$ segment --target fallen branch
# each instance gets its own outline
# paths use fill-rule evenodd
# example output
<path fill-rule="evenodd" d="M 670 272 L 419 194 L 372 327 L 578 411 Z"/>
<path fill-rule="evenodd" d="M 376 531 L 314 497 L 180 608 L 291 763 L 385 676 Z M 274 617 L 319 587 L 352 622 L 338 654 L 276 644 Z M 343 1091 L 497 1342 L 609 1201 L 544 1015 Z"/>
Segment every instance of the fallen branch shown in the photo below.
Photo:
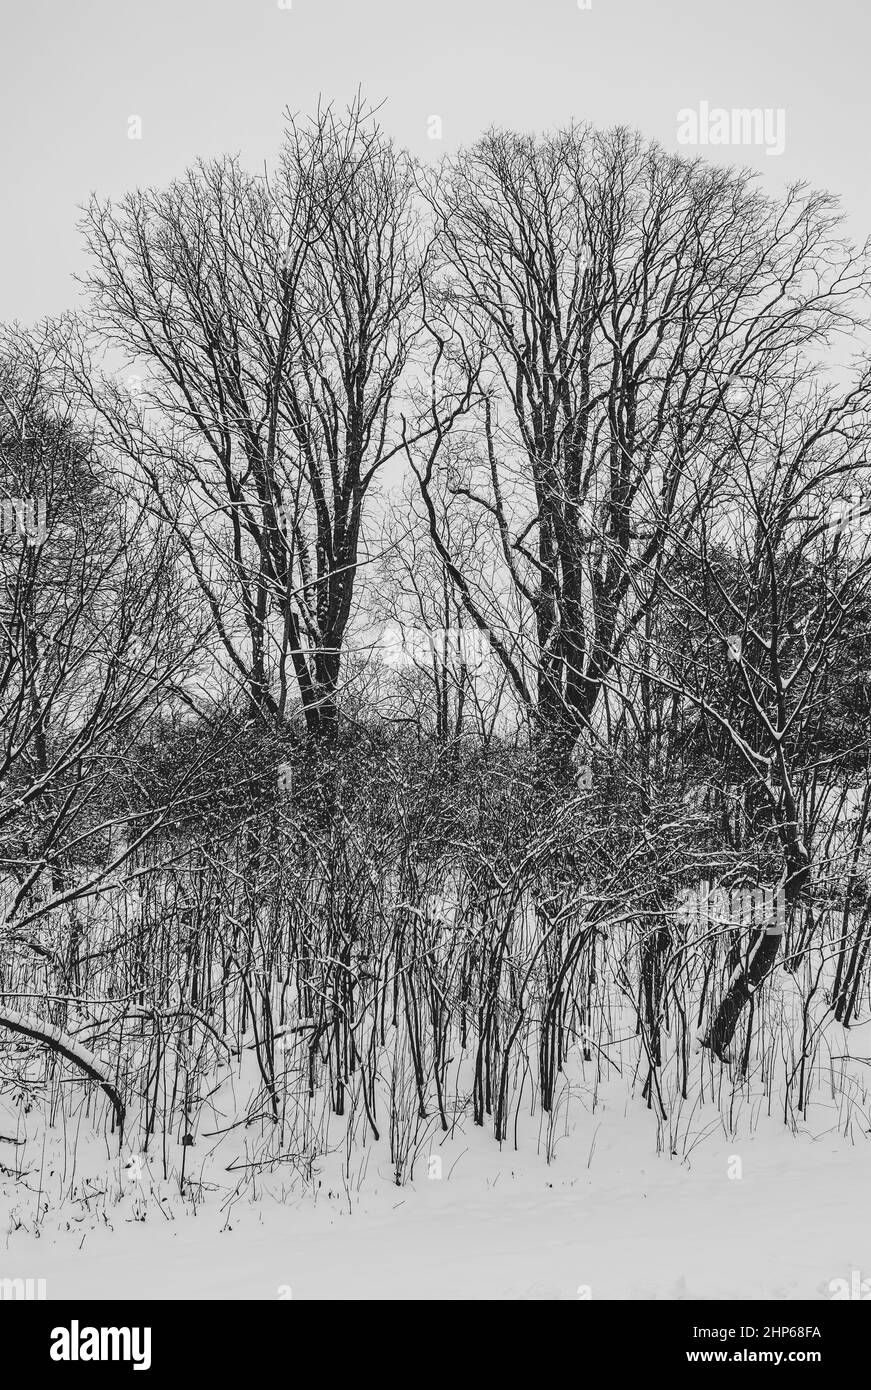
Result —
<path fill-rule="evenodd" d="M 0 1027 L 42 1043 L 77 1067 L 93 1080 L 98 1082 L 111 1101 L 119 1130 L 119 1136 L 123 1136 L 125 1108 L 122 1098 L 113 1082 L 108 1067 L 73 1038 L 52 1024 L 33 1015 L 20 1013 L 0 1003 Z"/>

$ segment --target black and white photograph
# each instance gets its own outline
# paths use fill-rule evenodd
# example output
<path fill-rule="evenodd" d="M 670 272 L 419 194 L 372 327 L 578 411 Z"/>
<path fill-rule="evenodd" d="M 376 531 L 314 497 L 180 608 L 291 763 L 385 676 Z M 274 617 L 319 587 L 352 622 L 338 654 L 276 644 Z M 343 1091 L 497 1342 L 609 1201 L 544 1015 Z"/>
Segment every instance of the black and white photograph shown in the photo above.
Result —
<path fill-rule="evenodd" d="M 828 1368 L 868 1330 L 853 1305 L 871 1300 L 871 188 L 868 167 L 870 10 L 858 0 L 438 0 L 81 0 L 73 5 L 3 0 L 0 302 L 0 1334 L 35 1317 L 25 1363 L 49 1375 L 207 1372 L 197 1344 L 224 1336 L 230 1301 L 252 1369 L 315 1325 L 299 1302 L 572 1302 L 565 1333 L 604 1339 L 623 1366 L 656 1371 L 645 1326 L 662 1329 L 661 1371 L 733 1362 Z M 395 1355 L 367 1318 L 328 1338 Z"/>

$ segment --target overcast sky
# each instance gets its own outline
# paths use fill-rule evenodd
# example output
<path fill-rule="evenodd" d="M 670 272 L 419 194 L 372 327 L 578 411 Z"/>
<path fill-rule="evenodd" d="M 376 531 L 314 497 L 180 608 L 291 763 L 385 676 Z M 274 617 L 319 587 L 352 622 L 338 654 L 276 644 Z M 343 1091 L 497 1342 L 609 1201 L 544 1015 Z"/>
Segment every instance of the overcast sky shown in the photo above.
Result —
<path fill-rule="evenodd" d="M 687 107 L 784 109 L 785 151 L 772 157 L 763 146 L 707 149 L 711 158 L 752 165 L 773 188 L 799 177 L 841 194 L 853 236 L 862 241 L 871 229 L 868 60 L 871 25 L 869 0 L 720 0 L 593 0 L 586 11 L 574 0 L 294 0 L 281 9 L 277 0 L 17 0 L 5 0 L 3 79 L 1 89 L 3 204 L 0 318 L 25 322 L 74 306 L 78 292 L 71 275 L 82 266 L 76 207 L 93 191 L 114 196 L 135 185 L 165 183 L 198 157 L 238 149 L 252 168 L 272 160 L 280 138 L 282 109 L 310 112 L 321 96 L 345 103 L 359 85 L 370 102 L 385 102 L 381 120 L 396 139 L 424 157 L 435 158 L 495 123 L 540 130 L 577 118 L 603 125 L 628 123 L 677 151 L 677 112 Z M 442 119 L 442 141 L 427 138 L 432 115 Z M 133 116 L 140 117 L 142 139 L 128 139 Z"/>

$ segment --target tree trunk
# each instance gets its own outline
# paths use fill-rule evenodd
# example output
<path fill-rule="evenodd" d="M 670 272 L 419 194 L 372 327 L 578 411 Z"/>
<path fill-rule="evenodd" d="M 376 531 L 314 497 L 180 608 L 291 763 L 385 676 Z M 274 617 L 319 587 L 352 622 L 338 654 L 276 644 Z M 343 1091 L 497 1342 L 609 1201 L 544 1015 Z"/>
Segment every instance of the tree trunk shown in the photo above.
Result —
<path fill-rule="evenodd" d="M 774 903 L 775 920 L 755 932 L 751 949 L 744 963 L 734 973 L 703 1043 L 722 1061 L 729 1061 L 728 1050 L 744 1007 L 772 970 L 780 948 L 785 922 L 778 919 L 779 892 Z M 784 850 L 785 868 L 781 883 L 785 911 L 789 911 L 799 899 L 810 872 L 807 850 L 797 835 L 792 821 Z"/>

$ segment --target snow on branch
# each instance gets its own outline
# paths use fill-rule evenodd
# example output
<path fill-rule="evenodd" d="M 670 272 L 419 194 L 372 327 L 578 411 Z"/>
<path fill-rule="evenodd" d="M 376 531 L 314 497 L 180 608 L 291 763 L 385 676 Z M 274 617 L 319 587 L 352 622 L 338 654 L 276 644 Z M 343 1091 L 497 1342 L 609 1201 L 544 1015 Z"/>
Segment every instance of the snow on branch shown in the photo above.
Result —
<path fill-rule="evenodd" d="M 112 1103 L 119 1131 L 123 1135 L 125 1106 L 106 1065 L 69 1035 L 50 1023 L 31 1014 L 20 1013 L 0 1003 L 0 1025 L 16 1033 L 42 1043 L 75 1065 L 88 1076 L 99 1083 Z"/>

